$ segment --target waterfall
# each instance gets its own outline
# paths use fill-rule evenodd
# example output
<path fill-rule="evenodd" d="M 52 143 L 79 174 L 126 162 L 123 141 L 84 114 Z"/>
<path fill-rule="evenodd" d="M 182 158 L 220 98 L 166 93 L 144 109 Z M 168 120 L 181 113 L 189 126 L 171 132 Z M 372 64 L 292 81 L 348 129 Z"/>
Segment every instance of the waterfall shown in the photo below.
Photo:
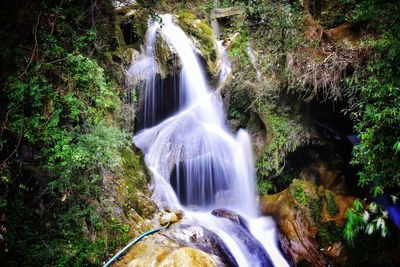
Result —
<path fill-rule="evenodd" d="M 152 20 L 149 24 L 144 52 L 141 57 L 133 63 L 127 72 L 128 79 L 134 84 L 140 83 L 144 96 L 142 123 L 143 129 L 133 137 L 133 142 L 144 152 L 146 163 L 153 174 L 155 185 L 153 197 L 160 207 L 166 206 L 185 210 L 185 214 L 203 226 L 216 233 L 224 242 L 234 256 L 238 266 L 288 266 L 279 251 L 275 235 L 276 229 L 272 219 L 258 216 L 254 184 L 254 166 L 249 135 L 243 129 L 234 136 L 226 126 L 221 100 L 216 91 L 209 88 L 203 68 L 195 52 L 196 48 L 180 27 L 176 25 L 171 15 L 162 15 L 162 25 Z M 161 38 L 176 51 L 183 66 L 170 86 L 175 87 L 169 92 L 180 97 L 165 96 L 164 87 L 157 79 L 157 64 L 155 54 L 157 38 Z M 240 214 L 246 224 L 244 228 L 227 219 L 215 216 L 215 209 L 228 209 Z M 176 107 L 162 117 L 158 108 L 158 104 Z M 164 95 L 165 104 L 157 100 Z"/>

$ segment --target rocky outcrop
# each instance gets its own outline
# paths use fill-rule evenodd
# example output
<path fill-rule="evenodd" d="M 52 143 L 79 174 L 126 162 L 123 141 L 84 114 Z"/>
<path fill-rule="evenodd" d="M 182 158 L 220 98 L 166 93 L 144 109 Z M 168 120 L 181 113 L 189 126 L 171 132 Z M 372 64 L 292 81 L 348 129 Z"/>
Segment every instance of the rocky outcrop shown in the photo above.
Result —
<path fill-rule="evenodd" d="M 244 229 L 248 231 L 248 226 L 244 218 L 238 214 L 232 211 L 225 209 L 216 209 L 212 211 L 212 214 L 217 217 L 224 218 L 225 218 L 233 222 L 234 223 L 239 225 Z"/>
<path fill-rule="evenodd" d="M 341 229 L 345 221 L 345 213 L 352 204 L 355 197 L 337 195 L 333 192 L 325 189 L 321 186 L 318 187 L 310 182 L 294 179 L 289 187 L 285 190 L 279 193 L 272 195 L 265 195 L 260 198 L 261 211 L 265 215 L 270 215 L 274 217 L 277 223 L 279 230 L 282 235 L 281 241 L 282 247 L 286 255 L 293 260 L 294 264 L 305 262 L 312 266 L 328 266 L 333 264 L 340 265 L 344 265 L 346 258 L 346 254 L 342 238 Z"/>
<path fill-rule="evenodd" d="M 114 265 L 117 266 L 140 267 L 146 266 L 163 267 L 189 267 L 193 266 L 212 267 L 217 267 L 217 265 L 213 259 L 206 253 L 200 250 L 188 247 L 173 249 L 170 247 L 161 247 L 154 243 L 154 246 L 150 246 L 143 248 L 142 253 L 126 264 L 118 265 L 120 264 Z"/>
<path fill-rule="evenodd" d="M 182 248 L 174 251 L 169 255 L 165 259 L 165 260 L 161 262 L 160 267 L 187 267 L 196 266 L 213 267 L 217 266 L 214 260 L 206 253 L 196 249 L 185 247 L 187 248 Z M 133 267 L 134 265 L 128 265 Z M 140 264 L 136 266 L 141 266 Z"/>
<path fill-rule="evenodd" d="M 319 161 L 312 164 L 308 167 L 304 168 L 300 174 L 300 177 L 304 180 L 311 182 L 317 185 L 320 185 L 326 189 L 332 190 L 337 194 L 342 195 L 346 195 L 348 192 L 345 182 L 345 177 L 339 170 L 331 169 L 327 163 L 323 161 Z"/>
<path fill-rule="evenodd" d="M 160 33 L 157 33 L 156 45 L 155 52 L 156 61 L 158 62 L 158 69 L 161 79 L 165 79 L 169 75 L 173 75 L 179 72 L 182 67 L 182 64 L 180 59 L 175 48 L 170 44 L 166 40 Z"/>
<path fill-rule="evenodd" d="M 238 266 L 230 252 L 220 238 L 212 232 L 198 225 L 192 225 L 184 223 L 172 224 L 167 230 L 146 237 L 134 245 L 123 258 L 116 262 L 114 266 L 120 267 L 125 266 L 133 267 L 140 266 L 180 266 L 202 266 L 206 267 L 211 266 Z M 165 213 L 161 218 L 167 214 L 176 214 L 172 212 L 170 213 Z"/>
<path fill-rule="evenodd" d="M 224 243 L 219 236 L 207 229 L 190 221 L 185 221 L 180 224 L 172 225 L 165 233 L 166 236 L 184 246 L 188 246 L 196 248 L 201 250 L 207 253 L 217 262 L 218 266 L 238 266 L 235 259 L 227 247 Z"/>
<path fill-rule="evenodd" d="M 198 49 L 196 52 L 202 60 L 211 78 L 215 79 L 219 77 L 218 76 L 221 66 L 221 56 L 218 50 L 216 42 L 216 38 L 214 33 L 211 27 L 208 22 L 200 20 L 196 16 L 191 13 L 185 12 L 181 12 L 178 16 L 178 21 L 179 25 L 185 32 L 187 34 L 191 36 L 192 40 Z"/>
<path fill-rule="evenodd" d="M 220 218 L 225 218 L 233 223 L 227 223 L 226 227 L 230 229 L 230 233 L 238 239 L 240 239 L 251 255 L 260 262 L 260 265 L 266 267 L 273 266 L 272 262 L 268 253 L 263 247 L 261 243 L 253 236 L 248 228 L 247 223 L 245 219 L 235 212 L 230 210 L 224 209 L 217 209 L 212 211 L 213 215 Z"/>

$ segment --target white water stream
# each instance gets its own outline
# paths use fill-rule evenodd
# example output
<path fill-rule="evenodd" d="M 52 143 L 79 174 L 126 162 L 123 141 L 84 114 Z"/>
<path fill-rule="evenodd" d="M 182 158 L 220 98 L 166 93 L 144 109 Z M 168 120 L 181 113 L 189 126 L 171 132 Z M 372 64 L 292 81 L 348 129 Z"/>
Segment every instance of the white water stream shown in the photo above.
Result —
<path fill-rule="evenodd" d="M 224 242 L 235 258 L 238 266 L 271 266 L 270 262 L 261 256 L 266 251 L 274 266 L 289 266 L 277 247 L 276 230 L 274 221 L 267 217 L 259 217 L 256 203 L 254 171 L 250 139 L 246 131 L 240 130 L 234 136 L 226 126 L 221 102 L 216 92 L 209 88 L 203 69 L 195 52 L 195 47 L 190 39 L 174 22 L 172 15 L 162 15 L 162 26 L 156 22 L 150 22 L 144 51 L 140 59 L 133 62 L 126 75 L 134 85 L 137 81 L 144 81 L 145 98 L 144 109 L 148 111 L 143 118 L 145 127 L 133 137 L 133 141 L 144 152 L 146 163 L 152 172 L 155 180 L 154 198 L 161 207 L 166 206 L 185 210 L 186 217 L 191 218 L 203 226 L 216 233 Z M 177 84 L 181 98 L 177 112 L 155 125 L 151 113 L 155 108 L 154 96 L 161 88 L 156 86 L 157 63 L 155 58 L 156 38 L 163 38 L 177 53 L 182 63 L 182 67 Z M 234 224 L 227 219 L 214 216 L 211 211 L 218 208 L 229 209 L 241 215 L 247 222 L 248 234 L 261 248 L 255 252 L 243 239 Z M 226 79 L 228 68 L 226 64 L 219 79 Z M 146 120 L 153 121 L 153 123 L 146 124 Z"/>

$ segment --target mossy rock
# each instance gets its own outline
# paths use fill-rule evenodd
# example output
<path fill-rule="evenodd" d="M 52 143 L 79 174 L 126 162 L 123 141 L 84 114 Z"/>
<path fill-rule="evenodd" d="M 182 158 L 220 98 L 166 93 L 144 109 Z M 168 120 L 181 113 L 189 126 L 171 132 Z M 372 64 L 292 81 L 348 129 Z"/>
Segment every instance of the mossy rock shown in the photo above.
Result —
<path fill-rule="evenodd" d="M 261 197 L 260 201 L 262 213 L 266 215 L 271 215 L 275 218 L 280 231 L 286 240 L 287 245 L 284 252 L 297 264 L 306 262 L 314 266 L 326 266 L 333 263 L 343 263 L 348 255 L 346 255 L 346 247 L 341 234 L 345 219 L 345 213 L 352 204 L 355 198 L 350 196 L 345 196 L 337 195 L 332 191 L 324 189 L 322 186 L 317 186 L 310 182 L 296 179 L 293 180 L 289 187 L 281 192 L 273 195 L 265 195 Z"/>
<path fill-rule="evenodd" d="M 160 37 L 161 33 L 157 33 L 155 54 L 158 65 L 158 69 L 161 79 L 165 79 L 169 75 L 173 75 L 178 72 L 182 67 L 182 63 L 175 48 L 166 41 L 166 38 Z"/>
<path fill-rule="evenodd" d="M 196 18 L 196 16 L 191 13 L 187 12 L 182 12 L 178 14 L 178 22 L 181 28 L 188 34 L 194 38 L 195 42 L 199 45 L 199 49 L 202 57 L 205 63 L 207 69 L 209 73 L 213 77 L 217 77 L 219 70 L 220 57 L 215 40 L 216 38 L 211 27 L 208 22 Z"/>

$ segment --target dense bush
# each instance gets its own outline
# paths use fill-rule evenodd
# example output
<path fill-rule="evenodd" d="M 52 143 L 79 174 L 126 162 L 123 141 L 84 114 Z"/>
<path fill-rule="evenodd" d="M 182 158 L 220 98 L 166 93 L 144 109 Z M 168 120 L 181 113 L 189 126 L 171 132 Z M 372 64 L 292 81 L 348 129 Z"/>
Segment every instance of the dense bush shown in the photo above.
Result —
<path fill-rule="evenodd" d="M 0 232 L 5 242 L 0 241 L 0 261 L 15 266 L 67 266 L 100 265 L 108 253 L 128 240 L 130 227 L 124 224 L 120 218 L 114 218 L 112 208 L 102 204 L 103 200 L 112 188 L 104 188 L 104 173 L 108 172 L 118 177 L 124 174 L 125 168 L 133 169 L 139 167 L 135 156 L 130 148 L 130 134 L 123 131 L 116 123 L 120 104 L 119 87 L 108 77 L 98 59 L 112 47 L 113 29 L 110 1 L 77 1 L 6 1 L 1 4 L 1 12 L 10 12 L 3 20 L 7 26 L 0 34 L 2 41 L 0 55 L 6 66 L 13 66 L 0 74 L 1 91 L 0 194 Z M 132 170 L 133 186 L 143 187 L 142 177 Z M 32 36 L 27 37 L 26 32 L 33 32 Z M 132 164 L 130 156 L 136 160 Z"/>
<path fill-rule="evenodd" d="M 360 143 L 354 148 L 354 163 L 360 165 L 362 169 L 359 174 L 359 185 L 363 187 L 370 187 L 372 197 L 378 196 L 383 192 L 398 195 L 400 190 L 400 167 L 398 163 L 400 159 L 400 111 L 399 107 L 400 99 L 400 71 L 398 64 L 400 57 L 400 31 L 397 25 L 400 23 L 400 18 L 398 14 L 400 8 L 397 1 L 345 1 L 352 4 L 354 9 L 349 20 L 353 23 L 367 23 L 374 35 L 363 42 L 365 46 L 371 49 L 372 53 L 365 65 L 359 67 L 352 78 L 347 81 L 349 86 L 348 97 L 350 105 L 350 112 L 355 124 L 355 129 L 359 136 Z"/>

